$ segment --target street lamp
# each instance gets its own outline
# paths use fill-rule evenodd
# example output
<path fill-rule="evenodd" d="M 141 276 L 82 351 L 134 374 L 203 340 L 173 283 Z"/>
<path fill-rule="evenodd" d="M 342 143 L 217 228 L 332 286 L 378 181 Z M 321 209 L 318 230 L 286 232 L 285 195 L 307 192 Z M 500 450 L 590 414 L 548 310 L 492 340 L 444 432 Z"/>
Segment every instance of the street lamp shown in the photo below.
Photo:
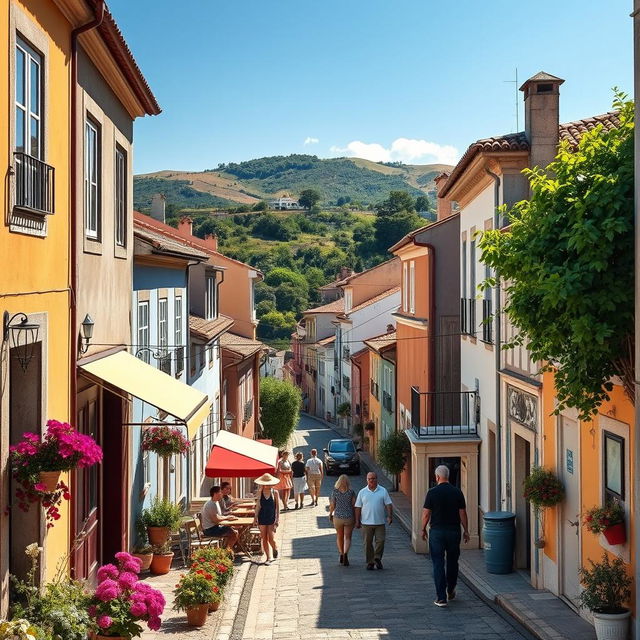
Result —
<path fill-rule="evenodd" d="M 21 312 L 11 315 L 8 311 L 4 311 L 3 318 L 3 342 L 7 342 L 11 336 L 12 349 L 16 350 L 17 358 L 22 369 L 25 372 L 34 354 L 35 348 L 35 344 L 38 340 L 39 329 L 40 325 L 36 323 L 29 323 L 27 315 Z M 16 324 L 10 324 L 18 317 L 22 319 Z"/>
<path fill-rule="evenodd" d="M 228 411 L 227 411 L 224 417 L 224 420 L 225 426 L 227 430 L 231 430 L 232 427 L 235 419 L 235 415 Z"/>
<path fill-rule="evenodd" d="M 90 341 L 93 335 L 94 322 L 89 314 L 87 313 L 81 325 L 81 341 L 79 347 L 80 354 L 84 354 L 88 349 Z"/>

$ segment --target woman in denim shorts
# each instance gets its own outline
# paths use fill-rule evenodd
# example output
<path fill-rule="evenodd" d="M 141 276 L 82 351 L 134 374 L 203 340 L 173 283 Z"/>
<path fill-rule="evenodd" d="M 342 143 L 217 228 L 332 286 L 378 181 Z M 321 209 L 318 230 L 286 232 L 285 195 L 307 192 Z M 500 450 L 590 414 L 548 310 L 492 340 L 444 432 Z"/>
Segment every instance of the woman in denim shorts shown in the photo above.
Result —
<path fill-rule="evenodd" d="M 336 530 L 337 545 L 340 555 L 339 560 L 341 565 L 349 566 L 348 554 L 351 544 L 352 534 L 355 522 L 355 515 L 354 508 L 356 497 L 355 492 L 351 489 L 349 480 L 347 475 L 343 474 L 338 477 L 330 497 L 330 505 L 329 518 L 333 523 Z"/>

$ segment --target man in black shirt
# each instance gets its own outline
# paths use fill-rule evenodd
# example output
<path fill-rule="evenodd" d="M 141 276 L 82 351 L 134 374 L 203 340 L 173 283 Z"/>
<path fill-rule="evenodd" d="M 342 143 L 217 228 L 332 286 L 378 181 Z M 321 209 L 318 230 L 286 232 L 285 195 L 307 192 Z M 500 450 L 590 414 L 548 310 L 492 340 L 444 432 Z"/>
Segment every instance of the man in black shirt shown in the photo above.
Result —
<path fill-rule="evenodd" d="M 461 491 L 449 483 L 449 468 L 440 464 L 435 471 L 437 485 L 428 491 L 424 503 L 422 523 L 422 539 L 427 540 L 427 527 L 430 523 L 429 540 L 429 550 L 433 565 L 433 572 L 437 595 L 434 605 L 441 607 L 447 607 L 447 601 L 455 598 L 458 573 L 458 564 L 461 536 L 460 526 L 462 525 L 465 544 L 469 541 L 468 524 L 465 499 Z M 445 571 L 445 553 L 446 555 L 446 574 Z"/>

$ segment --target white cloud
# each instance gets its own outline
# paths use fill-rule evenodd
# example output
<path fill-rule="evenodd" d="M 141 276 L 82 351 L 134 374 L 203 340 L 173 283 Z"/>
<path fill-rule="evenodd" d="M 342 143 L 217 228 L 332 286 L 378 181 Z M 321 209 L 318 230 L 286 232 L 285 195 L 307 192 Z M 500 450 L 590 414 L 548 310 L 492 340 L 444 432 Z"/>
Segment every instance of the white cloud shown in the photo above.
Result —
<path fill-rule="evenodd" d="M 319 143 L 319 139 L 314 137 L 307 137 L 304 142 L 304 145 L 318 144 Z"/>
<path fill-rule="evenodd" d="M 387 162 L 398 161 L 409 164 L 423 164 L 432 163 L 455 164 L 459 158 L 460 154 L 456 148 L 450 145 L 442 145 L 424 140 L 402 138 L 398 138 L 387 148 L 378 143 L 366 143 L 358 140 L 349 142 L 345 147 L 333 146 L 329 149 L 333 153 L 353 157 L 358 157 L 377 162 Z"/>

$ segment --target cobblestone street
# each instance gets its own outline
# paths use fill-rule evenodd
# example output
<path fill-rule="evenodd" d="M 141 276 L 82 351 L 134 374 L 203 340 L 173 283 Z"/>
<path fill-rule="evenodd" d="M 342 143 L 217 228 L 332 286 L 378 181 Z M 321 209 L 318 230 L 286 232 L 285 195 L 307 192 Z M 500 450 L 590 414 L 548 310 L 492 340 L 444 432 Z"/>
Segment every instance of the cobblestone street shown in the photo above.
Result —
<path fill-rule="evenodd" d="M 249 640 L 288 640 L 324 638 L 373 640 L 379 638 L 446 638 L 458 640 L 488 640 L 529 638 L 515 623 L 508 621 L 477 597 L 463 584 L 459 584 L 457 599 L 441 610 L 433 605 L 435 593 L 431 576 L 431 565 L 427 558 L 415 555 L 410 546 L 408 535 L 396 522 L 388 528 L 383 571 L 365 571 L 361 533 L 355 530 L 349 568 L 339 565 L 334 533 L 327 516 L 328 504 L 327 496 L 336 478 L 325 478 L 320 506 L 282 513 L 279 531 L 280 558 L 269 565 L 259 565 L 254 581 L 243 631 L 237 636 Z M 302 450 L 306 456 L 313 445 L 320 451 L 329 439 L 339 436 L 316 421 L 303 417 L 295 437 L 296 450 Z M 359 489 L 364 485 L 362 476 L 352 478 L 354 488 Z M 221 630 L 217 640 L 226 640 L 231 636 Z"/>

